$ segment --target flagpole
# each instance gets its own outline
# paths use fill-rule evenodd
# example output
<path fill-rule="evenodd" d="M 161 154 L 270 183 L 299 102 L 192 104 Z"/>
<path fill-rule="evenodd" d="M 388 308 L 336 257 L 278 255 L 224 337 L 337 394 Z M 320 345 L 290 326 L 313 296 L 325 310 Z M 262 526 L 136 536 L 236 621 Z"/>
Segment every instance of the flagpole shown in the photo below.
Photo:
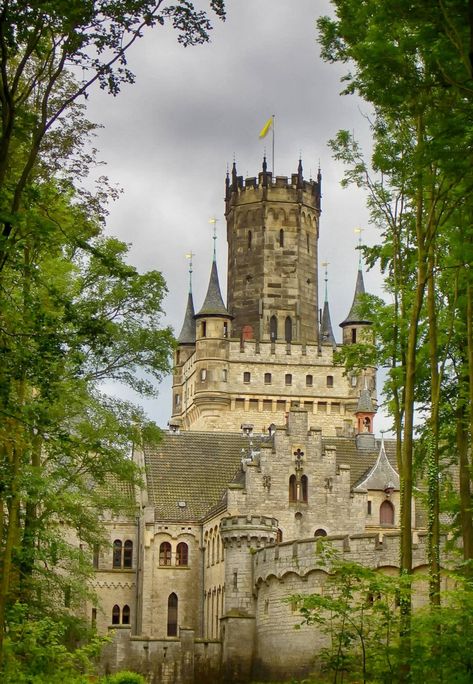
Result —
<path fill-rule="evenodd" d="M 274 179 L 275 170 L 274 166 L 275 146 L 275 116 L 273 113 L 272 118 L 272 178 Z"/>

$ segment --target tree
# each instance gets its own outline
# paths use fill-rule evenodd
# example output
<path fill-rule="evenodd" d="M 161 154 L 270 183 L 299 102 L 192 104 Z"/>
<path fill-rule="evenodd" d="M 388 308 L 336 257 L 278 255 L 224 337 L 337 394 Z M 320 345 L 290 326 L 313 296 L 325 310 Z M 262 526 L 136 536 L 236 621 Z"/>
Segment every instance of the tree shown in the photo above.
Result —
<path fill-rule="evenodd" d="M 375 144 L 372 165 L 378 179 L 373 182 L 364 164 L 357 158 L 351 141 L 339 138 L 336 152 L 351 165 L 351 179 L 368 189 L 373 221 L 382 227 L 384 243 L 371 252 L 372 259 L 380 259 L 394 302 L 392 322 L 399 368 L 389 381 L 396 380 L 394 400 L 397 405 L 396 426 L 400 451 L 399 465 L 401 480 L 401 569 L 409 575 L 412 567 L 411 519 L 414 467 L 414 408 L 420 401 L 428 412 L 424 458 L 429 474 L 429 529 L 432 602 L 438 604 L 440 599 L 439 535 L 440 494 L 439 490 L 442 387 L 454 353 L 455 306 L 437 294 L 444 269 L 455 269 L 461 281 L 471 282 L 470 269 L 462 254 L 453 266 L 447 256 L 456 250 L 459 233 L 471 237 L 471 190 L 473 182 L 470 150 L 471 146 L 471 63 L 468 56 L 471 34 L 471 23 L 466 4 L 455 0 L 427 5 L 420 2 L 355 3 L 350 0 L 334 0 L 336 19 L 323 18 L 319 23 L 323 57 L 329 61 L 350 63 L 346 92 L 357 92 L 374 106 L 374 117 L 372 126 Z M 408 592 L 403 602 L 407 652 L 409 646 L 410 600 Z M 464 521 L 472 517 L 467 492 L 461 501 Z M 427 397 L 424 367 L 430 368 Z M 472 478 L 463 471 L 465 484 Z M 468 427 L 466 441 L 472 442 Z M 463 337 L 463 345 L 468 346 L 467 337 Z"/>

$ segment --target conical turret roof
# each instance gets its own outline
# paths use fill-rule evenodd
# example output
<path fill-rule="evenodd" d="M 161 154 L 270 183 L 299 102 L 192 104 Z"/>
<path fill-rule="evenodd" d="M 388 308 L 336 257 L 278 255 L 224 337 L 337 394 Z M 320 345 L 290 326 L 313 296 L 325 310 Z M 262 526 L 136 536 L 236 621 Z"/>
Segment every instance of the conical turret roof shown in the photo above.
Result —
<path fill-rule="evenodd" d="M 194 305 L 192 292 L 189 292 L 186 310 L 183 324 L 177 340 L 180 345 L 186 345 L 195 344 L 196 338 L 196 330 Z"/>
<path fill-rule="evenodd" d="M 328 301 L 326 300 L 324 303 L 321 325 L 320 334 L 320 343 L 323 345 L 329 345 L 336 346 L 335 338 L 333 332 L 331 321 Z"/>
<path fill-rule="evenodd" d="M 357 277 L 354 296 L 351 308 L 347 317 L 339 326 L 342 327 L 352 324 L 371 324 L 371 321 L 363 319 L 358 311 L 361 303 L 361 297 L 365 294 L 365 290 L 362 270 L 359 268 L 357 275 Z"/>
<path fill-rule="evenodd" d="M 376 413 L 369 390 L 366 388 L 361 391 L 358 401 L 357 407 L 355 413 Z"/>
<path fill-rule="evenodd" d="M 205 316 L 222 316 L 230 318 L 231 317 L 225 306 L 221 293 L 219 282 L 216 260 L 214 258 L 212 265 L 208 289 L 203 305 L 199 312 L 196 315 L 196 317 Z"/>

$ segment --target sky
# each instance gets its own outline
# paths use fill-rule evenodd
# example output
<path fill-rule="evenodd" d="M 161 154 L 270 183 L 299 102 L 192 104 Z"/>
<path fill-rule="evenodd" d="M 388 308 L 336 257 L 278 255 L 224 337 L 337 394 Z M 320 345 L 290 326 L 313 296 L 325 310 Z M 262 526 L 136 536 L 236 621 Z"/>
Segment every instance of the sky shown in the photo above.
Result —
<path fill-rule="evenodd" d="M 227 18 L 224 23 L 215 18 L 209 45 L 182 48 L 170 26 L 149 30 L 128 53 L 129 66 L 136 76 L 135 84 L 124 86 L 115 99 L 97 89 L 88 98 L 88 118 L 102 125 L 94 144 L 106 166 L 99 169 L 124 190 L 109 212 L 107 231 L 130 244 L 130 261 L 141 271 L 156 269 L 162 271 L 168 286 L 163 323 L 171 325 L 178 335 L 182 323 L 187 299 L 188 279 L 186 253 L 194 252 L 193 292 L 196 309 L 200 308 L 207 288 L 212 258 L 212 227 L 208 218 L 217 217 L 217 257 L 222 291 L 226 289 L 226 244 L 223 201 L 225 172 L 235 159 L 239 176 L 255 176 L 260 170 L 265 147 L 270 161 L 271 139 L 260 140 L 258 134 L 268 117 L 275 114 L 275 174 L 287 176 L 295 172 L 301 156 L 305 178 L 315 177 L 319 163 L 322 173 L 322 210 L 319 246 L 319 263 L 328 262 L 329 294 L 332 322 L 337 341 L 342 341 L 339 323 L 346 317 L 352 302 L 358 264 L 356 228 L 361 227 L 364 243 L 374 244 L 378 238 L 376 228 L 369 226 L 364 194 L 360 189 L 342 189 L 343 165 L 333 160 L 327 142 L 341 129 L 351 130 L 369 153 L 369 106 L 354 96 L 340 96 L 343 84 L 339 81 L 346 68 L 322 62 L 317 41 L 316 19 L 331 12 L 329 0 L 227 0 Z M 151 418 L 165 428 L 171 412 L 171 380 L 163 380 L 158 399 L 140 401 Z M 381 295 L 381 278 L 376 272 L 365 272 L 366 291 Z M 135 398 L 122 388 L 109 386 L 107 390 L 128 398 Z M 378 415 L 376 431 L 386 427 L 386 419 Z M 318 284 L 323 298 L 323 282 Z"/>

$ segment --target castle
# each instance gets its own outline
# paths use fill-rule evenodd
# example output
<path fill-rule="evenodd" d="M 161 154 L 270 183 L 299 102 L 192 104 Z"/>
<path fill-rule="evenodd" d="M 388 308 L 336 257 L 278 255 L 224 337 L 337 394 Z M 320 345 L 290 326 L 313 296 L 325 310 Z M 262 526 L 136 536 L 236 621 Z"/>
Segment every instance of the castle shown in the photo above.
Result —
<path fill-rule="evenodd" d="M 191 288 L 175 354 L 171 420 L 159 446 L 144 445 L 133 454 L 146 475 L 143 488 L 134 493 L 136 516 L 106 519 L 111 546 L 95 556 L 94 586 L 100 599 L 99 607 L 88 607 L 100 633 L 115 629 L 113 641 L 103 656 L 106 670 L 129 668 L 145 673 L 150 683 L 243 682 L 253 678 L 282 679 L 308 672 L 322 638 L 314 627 L 293 628 L 302 619 L 283 599 L 292 594 L 321 590 L 327 574 L 317 558 L 317 538 L 326 537 L 345 557 L 391 573 L 398 565 L 399 477 L 395 467 L 394 445 L 375 439 L 373 425 L 376 409 L 376 369 L 367 367 L 360 375 L 347 373 L 333 360 L 339 346 L 334 338 L 327 295 L 319 312 L 318 289 L 318 243 L 321 208 L 321 180 L 304 180 L 301 162 L 292 177 L 272 177 L 265 160 L 258 177 L 243 179 L 234 166 L 226 180 L 225 207 L 228 247 L 228 303 L 223 302 L 214 250 L 207 296 L 196 314 Z M 357 312 L 364 286 L 361 266 L 355 283 L 353 302 L 342 327 L 344 346 L 370 338 L 372 325 Z M 424 567 L 426 538 L 421 513 L 416 510 L 415 568 Z"/>

